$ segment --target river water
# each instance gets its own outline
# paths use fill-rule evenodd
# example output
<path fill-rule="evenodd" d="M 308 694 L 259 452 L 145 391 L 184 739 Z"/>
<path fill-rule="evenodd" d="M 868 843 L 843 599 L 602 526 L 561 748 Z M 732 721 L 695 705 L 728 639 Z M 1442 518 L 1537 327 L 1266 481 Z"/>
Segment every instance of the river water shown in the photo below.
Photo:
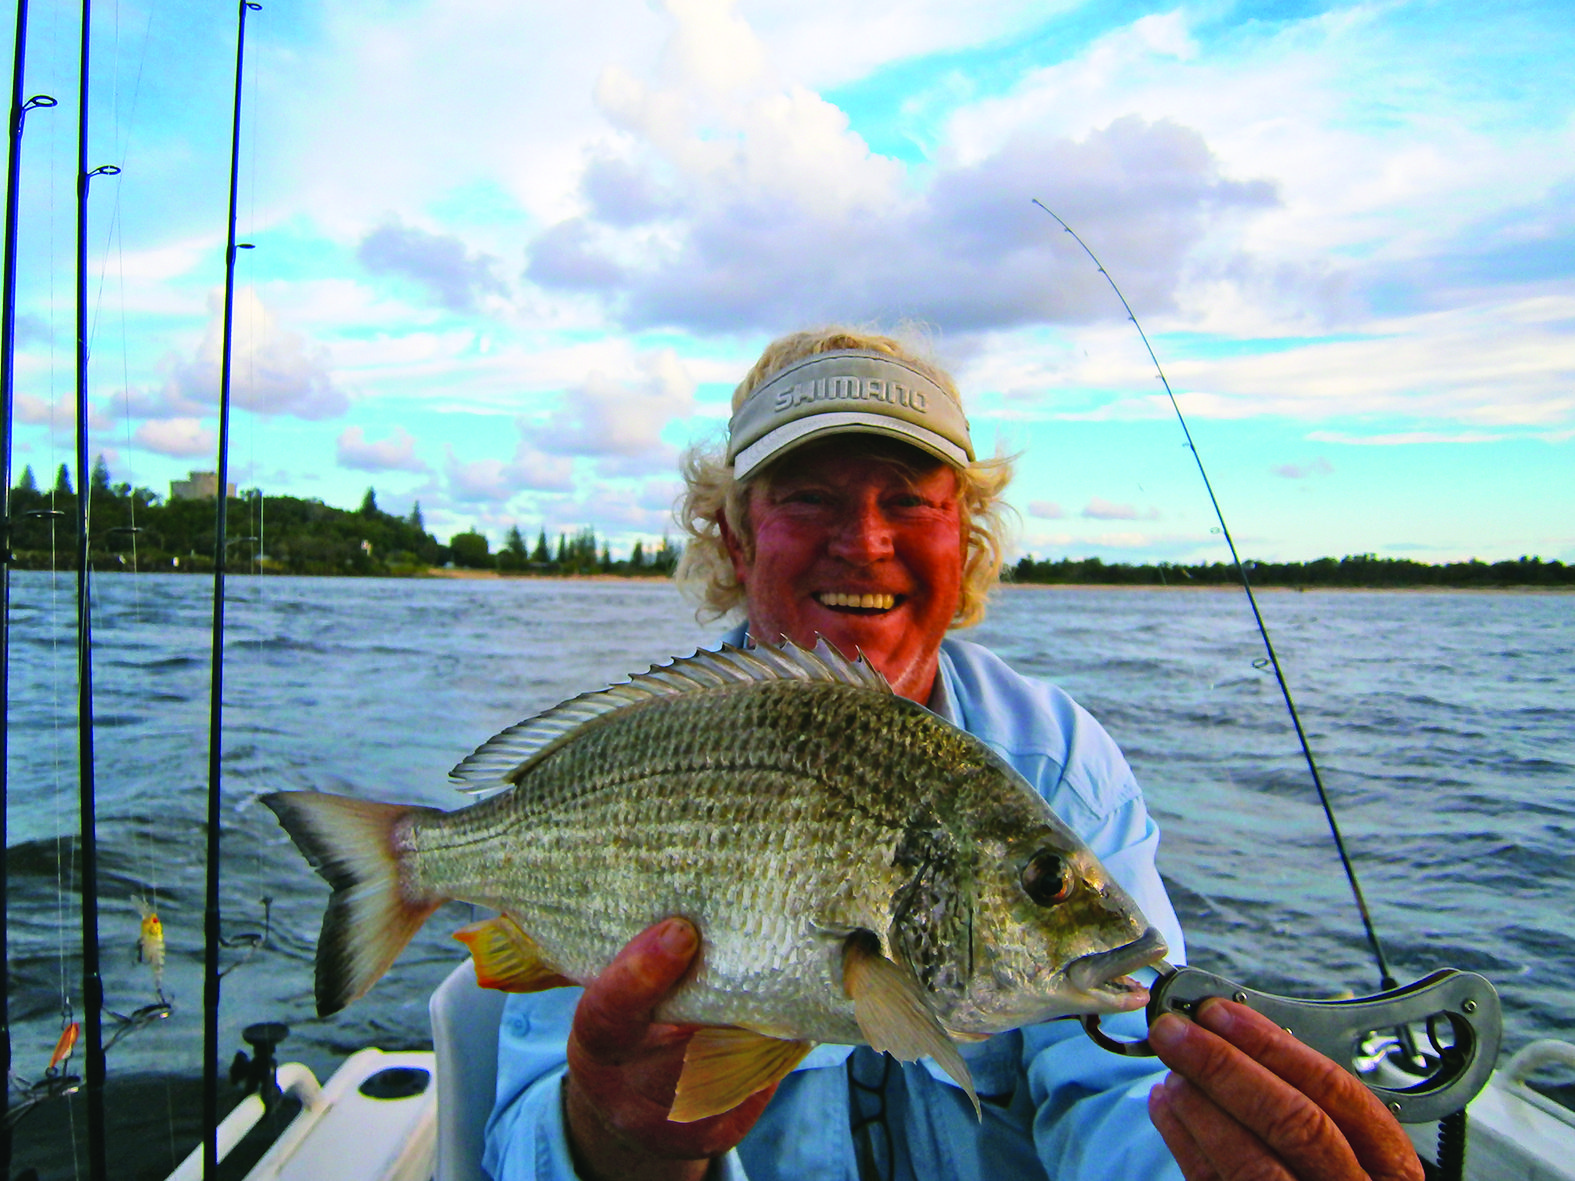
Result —
<path fill-rule="evenodd" d="M 463 953 L 448 935 L 470 917 L 459 905 L 437 915 L 368 997 L 326 1021 L 312 1015 L 312 962 L 326 891 L 256 797 L 274 789 L 311 789 L 452 807 L 465 802 L 446 785 L 449 768 L 488 736 L 538 710 L 714 639 L 666 581 L 378 580 L 234 577 L 228 582 L 223 751 L 223 926 L 229 937 L 268 932 L 262 948 L 227 952 L 221 1019 L 226 1060 L 247 1023 L 279 1019 L 293 1030 L 281 1053 L 324 1073 L 362 1044 L 404 1049 L 427 1043 L 426 997 Z M 1443 965 L 1484 972 L 1504 997 L 1507 1050 L 1543 1035 L 1575 1039 L 1575 933 L 1575 598 L 1554 594 L 1267 592 L 1260 600 L 1395 975 L 1406 982 Z M 1376 991 L 1378 975 L 1296 739 L 1240 592 L 1017 587 L 998 592 L 986 623 L 970 633 L 1024 672 L 1060 682 L 1101 720 L 1128 754 L 1165 836 L 1159 859 L 1188 936 L 1190 962 L 1268 991 L 1307 996 Z M 102 965 L 108 1010 L 126 1016 L 156 1000 L 153 968 L 137 961 L 138 895 L 153 901 L 165 926 L 167 1019 L 127 1028 L 106 1016 L 111 1081 L 201 1075 L 204 793 L 207 785 L 211 581 L 173 576 L 103 576 L 94 583 L 94 662 Z M 73 576 L 13 573 L 9 791 L 11 1006 L 14 1070 L 28 1080 L 41 1076 L 69 1005 L 80 1016 L 80 914 L 74 895 L 77 771 Z M 174 1091 L 151 1103 L 145 1086 L 118 1117 L 176 1151 Z M 39 1139 L 60 1122 L 31 1115 L 18 1126 L 17 1166 L 51 1155 Z M 58 1160 L 45 1175 L 72 1175 Z"/>

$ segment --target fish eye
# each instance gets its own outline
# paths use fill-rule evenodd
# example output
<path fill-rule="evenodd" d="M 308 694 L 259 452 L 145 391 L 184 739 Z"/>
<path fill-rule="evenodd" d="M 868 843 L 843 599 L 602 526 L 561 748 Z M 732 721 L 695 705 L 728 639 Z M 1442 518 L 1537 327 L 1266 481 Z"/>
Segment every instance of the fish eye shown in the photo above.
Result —
<path fill-rule="evenodd" d="M 1022 870 L 1021 881 L 1024 889 L 1034 902 L 1042 906 L 1052 906 L 1065 902 L 1072 892 L 1074 878 L 1063 858 L 1051 850 L 1040 850 Z"/>

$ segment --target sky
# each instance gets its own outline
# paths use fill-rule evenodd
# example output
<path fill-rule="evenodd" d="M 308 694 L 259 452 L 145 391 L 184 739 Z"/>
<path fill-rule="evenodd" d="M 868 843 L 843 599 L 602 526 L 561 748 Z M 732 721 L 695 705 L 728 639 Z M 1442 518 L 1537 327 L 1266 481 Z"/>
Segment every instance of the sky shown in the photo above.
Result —
<path fill-rule="evenodd" d="M 1067 0 L 579 0 L 366 0 L 350 5 L 268 0 L 247 18 L 239 163 L 238 236 L 230 472 L 238 486 L 355 508 L 370 487 L 383 510 L 421 515 L 440 540 L 474 526 L 492 539 L 594 528 L 619 554 L 670 529 L 680 450 L 722 437 L 733 387 L 773 336 L 831 322 L 916 331 L 959 382 L 980 453 L 1017 455 L 1015 554 L 1134 562 L 1223 560 L 1227 553 L 1195 460 L 1140 335 L 1105 278 L 1041 202 L 1088 243 L 1148 334 L 1243 557 L 1286 561 L 1360 553 L 1425 560 L 1575 559 L 1575 26 L 1564 3 L 1078 3 Z M 89 182 L 89 445 L 119 480 L 167 494 L 169 481 L 215 465 L 237 8 L 102 0 L 92 10 L 88 167 L 119 167 Z M 41 485 L 73 459 L 79 8 L 32 4 L 25 91 L 58 99 L 25 117 L 19 214 L 13 473 L 29 465 Z"/>

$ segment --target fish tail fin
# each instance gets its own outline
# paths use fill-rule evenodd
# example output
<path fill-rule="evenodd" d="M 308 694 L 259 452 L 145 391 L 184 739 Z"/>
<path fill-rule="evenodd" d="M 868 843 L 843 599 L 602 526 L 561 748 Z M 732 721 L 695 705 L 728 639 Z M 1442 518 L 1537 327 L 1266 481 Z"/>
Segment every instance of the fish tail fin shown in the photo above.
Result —
<path fill-rule="evenodd" d="M 413 895 L 402 873 L 396 839 L 399 822 L 413 814 L 438 813 L 423 807 L 387 804 L 314 792 L 281 792 L 262 797 L 313 867 L 333 887 L 319 940 L 315 973 L 315 992 L 318 1016 L 329 1016 L 361 996 L 382 976 L 428 917 L 448 899 L 441 896 Z"/>

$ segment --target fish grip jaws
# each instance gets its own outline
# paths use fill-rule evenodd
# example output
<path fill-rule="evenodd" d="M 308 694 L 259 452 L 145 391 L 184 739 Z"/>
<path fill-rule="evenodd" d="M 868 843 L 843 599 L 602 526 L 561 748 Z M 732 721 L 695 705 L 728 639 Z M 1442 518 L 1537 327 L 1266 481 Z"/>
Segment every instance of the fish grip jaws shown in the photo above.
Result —
<path fill-rule="evenodd" d="M 1264 993 L 1196 968 L 1179 968 L 1161 976 L 1151 988 L 1146 1014 L 1150 1024 L 1169 1011 L 1191 1018 L 1204 1000 L 1213 997 L 1228 998 L 1259 1012 L 1360 1079 L 1402 1123 L 1427 1123 L 1464 1109 L 1485 1086 L 1494 1068 L 1502 1035 L 1502 1008 L 1495 987 L 1481 974 L 1445 968 L 1410 984 L 1365 997 L 1330 1000 L 1307 1000 Z M 1427 1022 L 1431 1031 L 1442 1018 L 1448 1025 L 1452 1043 L 1439 1049 L 1429 1074 L 1418 1079 L 1390 1061 L 1388 1054 L 1369 1054 L 1363 1046 L 1371 1034 Z M 1108 1051 L 1135 1056 L 1153 1056 L 1149 1041 L 1123 1042 L 1102 1033 L 1095 1014 L 1081 1018 L 1088 1035 Z"/>

